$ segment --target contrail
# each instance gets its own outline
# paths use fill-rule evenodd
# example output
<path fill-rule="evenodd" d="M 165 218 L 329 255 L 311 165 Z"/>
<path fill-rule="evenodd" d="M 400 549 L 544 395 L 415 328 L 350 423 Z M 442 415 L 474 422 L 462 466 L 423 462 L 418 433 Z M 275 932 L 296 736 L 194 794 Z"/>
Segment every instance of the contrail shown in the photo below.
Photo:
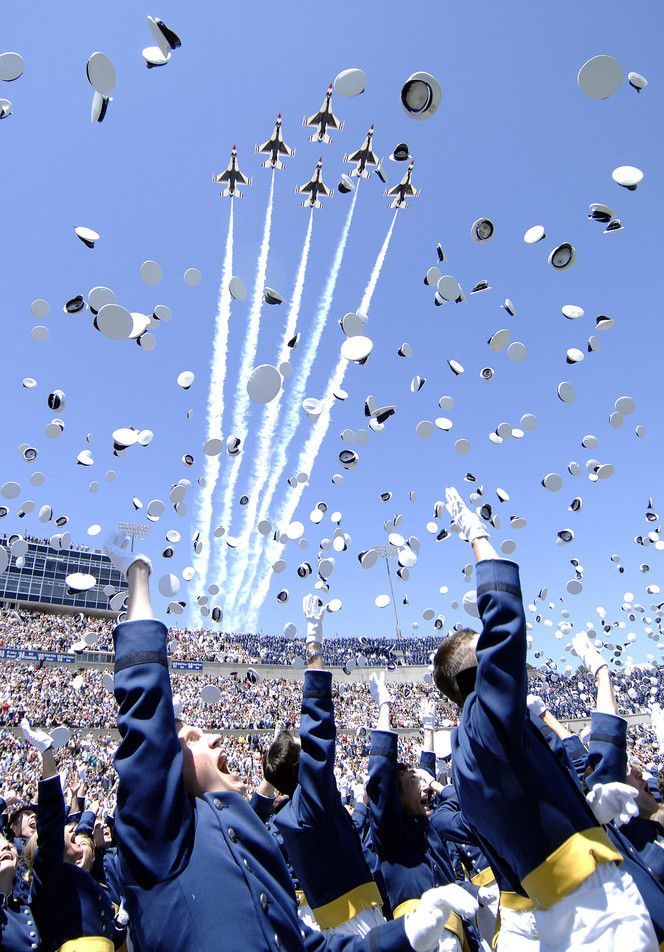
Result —
<path fill-rule="evenodd" d="M 271 503 L 286 467 L 288 458 L 288 449 L 292 441 L 302 416 L 301 404 L 306 392 L 306 388 L 329 314 L 349 235 L 359 191 L 358 181 L 346 218 L 308 340 L 301 367 L 297 373 L 293 388 L 290 394 L 289 409 L 281 431 L 276 452 L 276 459 L 271 460 L 268 486 L 263 496 L 257 518 L 257 522 L 267 517 Z M 243 582 L 237 603 L 238 607 L 247 601 L 258 570 L 258 553 L 261 547 L 261 540 L 253 533 L 250 554 L 247 559 L 249 566 L 249 577 Z"/>
<path fill-rule="evenodd" d="M 257 448 L 254 454 L 250 486 L 247 491 L 250 500 L 245 508 L 245 521 L 241 535 L 245 536 L 255 525 L 257 509 L 261 494 L 271 468 L 270 459 L 273 454 L 274 436 L 277 426 L 283 389 L 274 400 L 269 403 L 265 409 L 259 432 Z M 297 271 L 294 289 L 285 327 L 283 332 L 278 355 L 277 366 L 290 359 L 291 353 L 289 342 L 295 334 L 301 305 L 311 243 L 313 220 L 313 208 L 310 213 L 308 225 Z M 249 539 L 247 538 L 239 549 L 230 574 L 229 586 L 225 590 L 225 600 L 229 607 L 233 606 L 238 589 L 249 559 Z"/>
<path fill-rule="evenodd" d="M 212 356 L 210 363 L 210 383 L 207 408 L 207 440 L 222 437 L 222 421 L 224 405 L 224 386 L 226 374 L 231 301 L 229 285 L 233 270 L 234 212 L 235 202 L 231 199 L 228 231 L 219 289 Z M 194 560 L 197 577 L 203 584 L 206 580 L 210 557 L 210 534 L 213 511 L 212 502 L 220 471 L 220 456 L 206 456 L 205 463 L 205 486 L 201 488 L 198 498 L 197 530 L 200 534 L 202 543 L 202 551 Z"/>
<path fill-rule="evenodd" d="M 275 174 L 273 168 L 263 233 L 258 259 L 252 302 L 247 323 L 240 366 L 238 370 L 233 409 L 232 427 L 228 432 L 241 438 L 244 447 L 247 433 L 249 413 L 249 400 L 246 384 L 253 366 L 258 343 L 261 311 L 269 250 L 274 192 Z M 228 531 L 230 527 L 235 488 L 242 461 L 240 457 L 231 468 L 225 488 L 221 513 L 220 522 Z M 216 573 L 216 580 L 223 592 L 227 558 L 227 546 L 223 544 L 218 549 Z"/>
<path fill-rule="evenodd" d="M 333 393 L 342 385 L 348 365 L 348 361 L 340 357 L 334 372 L 328 384 L 323 411 L 315 424 L 298 460 L 296 472 L 304 472 L 311 476 L 316 459 L 328 429 L 331 416 L 331 408 L 334 401 Z M 364 314 L 368 314 L 374 292 L 386 257 L 398 214 L 396 210 L 375 263 L 361 302 L 360 309 Z M 252 596 L 247 618 L 245 624 L 249 631 L 256 623 L 258 614 L 269 589 L 271 578 L 271 565 L 262 564 L 262 577 Z M 291 522 L 300 500 L 306 484 L 297 482 L 296 487 L 289 492 L 276 520 L 276 525 L 285 527 Z M 283 549 L 283 545 L 275 543 L 275 548 L 279 552 Z"/>

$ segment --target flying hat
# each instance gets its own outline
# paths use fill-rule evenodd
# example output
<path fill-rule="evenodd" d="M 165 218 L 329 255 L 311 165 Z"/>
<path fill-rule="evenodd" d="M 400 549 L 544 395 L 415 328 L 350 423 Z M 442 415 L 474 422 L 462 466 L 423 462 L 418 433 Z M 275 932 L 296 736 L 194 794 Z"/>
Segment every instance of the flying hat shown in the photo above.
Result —
<path fill-rule="evenodd" d="M 570 243 L 566 242 L 561 244 L 551 251 L 548 260 L 551 266 L 558 270 L 563 270 L 571 266 L 574 262 L 576 258 L 576 249 Z"/>
<path fill-rule="evenodd" d="M 487 341 L 492 351 L 499 352 L 505 349 L 511 338 L 511 332 L 507 329 L 500 329 L 493 334 Z"/>
<path fill-rule="evenodd" d="M 464 373 L 464 368 L 459 362 L 454 359 L 448 359 L 447 361 L 448 365 L 452 371 L 456 376 L 460 375 Z"/>
<path fill-rule="evenodd" d="M 471 294 L 475 293 L 479 293 L 490 289 L 489 283 L 487 279 L 482 279 L 477 282 L 471 290 Z"/>
<path fill-rule="evenodd" d="M 195 377 L 194 373 L 191 371 L 183 371 L 179 373 L 177 379 L 177 383 L 182 389 L 187 390 L 191 387 L 194 381 Z"/>
<path fill-rule="evenodd" d="M 341 177 L 341 179 L 338 185 L 338 191 L 342 193 L 342 194 L 346 194 L 353 191 L 355 187 L 353 181 L 348 175 L 344 173 Z"/>
<path fill-rule="evenodd" d="M 584 309 L 576 305 L 566 304 L 561 307 L 562 314 L 569 320 L 575 320 L 584 316 Z"/>
<path fill-rule="evenodd" d="M 161 67 L 167 64 L 171 57 L 170 50 L 166 56 L 158 46 L 150 46 L 143 49 L 141 54 L 145 61 L 148 69 Z"/>
<path fill-rule="evenodd" d="M 432 74 L 420 71 L 411 75 L 404 84 L 401 91 L 401 102 L 405 112 L 414 119 L 421 120 L 429 118 L 436 112 L 440 104 L 442 93 L 440 85 Z"/>
<path fill-rule="evenodd" d="M 94 91 L 91 104 L 90 117 L 91 124 L 100 123 L 104 120 L 107 113 L 109 103 L 112 101 L 110 97 L 103 97 L 99 92 Z"/>
<path fill-rule="evenodd" d="M 508 357 L 516 363 L 520 363 L 527 357 L 527 348 L 521 341 L 513 341 L 507 349 Z"/>
<path fill-rule="evenodd" d="M 191 267 L 186 269 L 183 275 L 183 279 L 186 284 L 191 287 L 195 287 L 200 285 L 202 281 L 202 275 L 200 269 L 193 267 Z"/>
<path fill-rule="evenodd" d="M 154 286 L 160 283 L 163 277 L 163 272 L 161 266 L 154 260 L 148 259 L 142 263 L 139 270 L 141 278 L 146 284 Z"/>
<path fill-rule="evenodd" d="M 210 705 L 218 703 L 221 698 L 221 691 L 216 685 L 210 684 L 206 684 L 199 690 L 199 697 L 203 703 Z"/>
<path fill-rule="evenodd" d="M 523 241 L 528 244 L 533 244 L 542 240 L 546 235 L 544 227 L 539 225 L 529 227 L 524 234 Z"/>
<path fill-rule="evenodd" d="M 36 325 L 31 331 L 31 336 L 33 340 L 39 343 L 44 343 L 49 339 L 50 335 L 50 331 L 47 326 L 41 325 Z"/>
<path fill-rule="evenodd" d="M 0 55 L 0 80 L 7 82 L 14 81 L 20 77 L 24 70 L 24 62 L 22 56 L 16 52 L 6 52 Z"/>
<path fill-rule="evenodd" d="M 577 76 L 577 83 L 582 92 L 592 99 L 601 100 L 608 98 L 616 92 L 623 83 L 624 75 L 621 65 L 614 57 L 606 55 L 598 55 L 586 61 L 580 69 Z"/>
<path fill-rule="evenodd" d="M 621 166 L 614 169 L 612 173 L 612 178 L 616 183 L 629 190 L 634 191 L 643 179 L 643 172 L 638 168 L 631 166 Z"/>
<path fill-rule="evenodd" d="M 172 30 L 159 18 L 147 16 L 148 26 L 156 43 L 164 56 L 169 55 L 172 50 L 181 47 L 181 41 L 178 35 Z"/>
<path fill-rule="evenodd" d="M 77 226 L 74 230 L 77 237 L 89 248 L 93 248 L 96 241 L 100 240 L 100 235 L 94 230 L 84 226 Z"/>
<path fill-rule="evenodd" d="M 95 52 L 89 58 L 86 65 L 86 72 L 87 78 L 90 84 L 100 96 L 106 99 L 111 95 L 116 83 L 116 71 L 109 57 L 100 52 Z"/>
<path fill-rule="evenodd" d="M 560 400 L 565 403 L 570 403 L 574 401 L 576 396 L 574 388 L 570 383 L 563 381 L 557 387 L 557 393 Z"/>
<path fill-rule="evenodd" d="M 569 364 L 574 364 L 580 362 L 584 360 L 584 355 L 583 351 L 577 348 L 569 348 L 566 353 L 566 362 Z"/>
<path fill-rule="evenodd" d="M 495 227 L 492 221 L 487 218 L 481 218 L 474 221 L 471 227 L 471 237 L 478 242 L 482 242 L 490 240 L 494 236 Z"/>
<path fill-rule="evenodd" d="M 360 68 L 350 68 L 342 71 L 336 76 L 333 84 L 335 92 L 347 98 L 352 98 L 364 92 L 365 90 L 367 79 L 366 73 Z"/>
<path fill-rule="evenodd" d="M 341 346 L 341 356 L 347 360 L 362 363 L 367 360 L 373 348 L 373 341 L 367 337 L 362 335 L 357 335 L 345 339 Z"/>
<path fill-rule="evenodd" d="M 451 275 L 442 275 L 437 282 L 437 292 L 444 301 L 453 302 L 457 302 L 463 299 L 463 291 L 457 279 Z"/>
<path fill-rule="evenodd" d="M 93 322 L 96 329 L 100 331 L 106 338 L 113 340 L 122 340 L 128 338 L 133 329 L 133 319 L 129 311 L 125 308 L 118 304 L 109 304 L 102 306 L 96 315 Z"/>
<path fill-rule="evenodd" d="M 277 369 L 271 365 L 267 364 L 263 364 L 255 368 L 252 372 L 247 383 L 247 391 L 250 399 L 255 402 L 263 404 L 269 403 L 277 396 L 281 389 L 282 383 L 282 379 L 281 375 Z"/>
<path fill-rule="evenodd" d="M 635 72 L 628 72 L 628 82 L 639 94 L 648 84 L 648 80 L 640 74 Z"/>
<path fill-rule="evenodd" d="M 397 162 L 402 162 L 410 159 L 409 149 L 407 143 L 402 142 L 395 145 L 393 152 L 389 157 L 390 160 Z"/>
<path fill-rule="evenodd" d="M 247 296 L 247 289 L 243 280 L 238 276 L 233 276 L 229 283 L 229 291 L 233 299 L 241 301 L 245 300 Z"/>
<path fill-rule="evenodd" d="M 277 291 L 271 288 L 266 286 L 264 290 L 263 299 L 267 304 L 272 305 L 278 305 L 283 303 L 284 299 L 282 295 Z"/>
<path fill-rule="evenodd" d="M 405 358 L 409 358 L 413 356 L 413 351 L 411 345 L 404 341 L 399 348 L 397 352 L 398 356 Z"/>
<path fill-rule="evenodd" d="M 485 367 L 481 369 L 480 374 L 481 378 L 486 381 L 493 379 L 495 371 L 490 367 Z"/>
<path fill-rule="evenodd" d="M 66 576 L 66 583 L 69 589 L 74 592 L 84 592 L 94 588 L 97 584 L 97 580 L 95 576 L 87 573 L 75 572 Z"/>
<path fill-rule="evenodd" d="M 607 330 L 612 328 L 615 324 L 615 320 L 608 316 L 604 315 L 600 315 L 596 317 L 596 330 Z"/>

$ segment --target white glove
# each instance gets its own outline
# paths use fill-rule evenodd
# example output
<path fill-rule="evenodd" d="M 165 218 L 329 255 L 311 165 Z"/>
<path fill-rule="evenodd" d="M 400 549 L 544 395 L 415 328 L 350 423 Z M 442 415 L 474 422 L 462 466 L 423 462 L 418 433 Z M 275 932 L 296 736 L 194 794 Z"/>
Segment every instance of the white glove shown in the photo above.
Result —
<path fill-rule="evenodd" d="M 481 907 L 489 906 L 493 903 L 499 901 L 500 891 L 498 886 L 495 882 L 490 885 L 479 887 L 477 895 L 478 902 Z"/>
<path fill-rule="evenodd" d="M 357 783 L 352 787 L 353 797 L 355 802 L 362 802 L 365 795 L 365 787 L 362 783 Z"/>
<path fill-rule="evenodd" d="M 392 704 L 392 697 L 385 680 L 385 672 L 381 670 L 378 674 L 374 673 L 369 677 L 369 685 L 374 701 L 379 708 L 383 703 Z"/>
<path fill-rule="evenodd" d="M 323 638 L 323 623 L 322 621 L 325 610 L 323 603 L 319 597 L 315 595 L 309 594 L 303 597 L 302 607 L 307 623 L 306 640 L 306 644 L 314 643 L 318 644 L 322 644 Z"/>
<path fill-rule="evenodd" d="M 29 745 L 33 746 L 42 754 L 48 749 L 52 747 L 53 743 L 52 739 L 50 735 L 38 728 L 31 728 L 29 721 L 24 717 L 21 722 L 21 728 L 24 736 Z"/>
<path fill-rule="evenodd" d="M 664 753 L 664 710 L 658 703 L 654 703 L 651 708 L 651 720 L 658 744 L 662 753 Z"/>
<path fill-rule="evenodd" d="M 435 706 L 432 700 L 423 700 L 420 706 L 420 718 L 422 726 L 424 730 L 436 730 L 437 722 Z"/>
<path fill-rule="evenodd" d="M 604 825 L 612 820 L 616 826 L 621 826 L 637 816 L 639 811 L 635 802 L 638 792 L 634 787 L 625 783 L 617 782 L 597 783 L 587 795 L 586 799 L 599 824 Z"/>
<path fill-rule="evenodd" d="M 460 496 L 455 488 L 451 487 L 445 490 L 447 505 L 448 510 L 454 522 L 458 525 L 461 537 L 471 543 L 479 538 L 489 538 L 489 533 L 481 519 L 474 511 L 470 510 Z"/>
<path fill-rule="evenodd" d="M 585 631 L 580 631 L 573 637 L 572 642 L 573 648 L 577 655 L 583 663 L 592 673 L 595 677 L 600 668 L 608 664 L 595 648 Z"/>
<path fill-rule="evenodd" d="M 180 720 L 182 715 L 183 707 L 183 702 L 179 694 L 172 695 L 172 700 L 175 719 Z"/>
<path fill-rule="evenodd" d="M 419 904 L 413 912 L 407 914 L 404 919 L 404 929 L 409 942 L 415 952 L 433 952 L 439 940 L 443 938 L 445 924 L 452 911 L 463 917 L 471 918 L 476 914 L 478 906 L 476 901 L 466 890 L 455 884 L 449 884 L 428 890 L 422 896 Z"/>
<path fill-rule="evenodd" d="M 420 787 L 422 792 L 426 792 L 430 787 L 435 778 L 426 770 L 423 768 L 417 767 L 414 771 L 420 782 Z"/>
<path fill-rule="evenodd" d="M 527 704 L 530 715 L 541 717 L 547 710 L 546 706 L 540 697 L 532 694 L 527 694 Z"/>
<path fill-rule="evenodd" d="M 130 551 L 131 541 L 131 536 L 121 531 L 109 534 L 104 543 L 104 552 L 110 559 L 114 567 L 126 577 L 128 569 L 137 561 L 142 561 L 152 572 L 152 564 L 150 559 L 144 554 Z"/>

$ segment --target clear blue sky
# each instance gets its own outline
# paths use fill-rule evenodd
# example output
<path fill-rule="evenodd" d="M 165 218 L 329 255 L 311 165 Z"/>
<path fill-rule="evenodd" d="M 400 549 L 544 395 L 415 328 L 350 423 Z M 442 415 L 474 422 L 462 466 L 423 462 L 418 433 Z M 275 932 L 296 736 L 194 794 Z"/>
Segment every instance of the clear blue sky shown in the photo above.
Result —
<path fill-rule="evenodd" d="M 438 545 L 424 527 L 448 483 L 467 491 L 463 476 L 471 470 L 504 520 L 495 541 L 514 537 L 527 599 L 548 585 L 554 629 L 564 606 L 579 627 L 602 605 L 619 620 L 624 591 L 651 610 L 645 585 L 662 582 L 662 552 L 637 547 L 632 538 L 652 527 L 642 519 L 649 495 L 663 507 L 662 462 L 661 296 L 662 6 L 648 1 L 629 11 L 614 0 L 556 4 L 381 3 L 331 11 L 322 5 L 247 3 L 233 10 L 206 1 L 144 9 L 131 1 L 93 5 L 72 0 L 65 5 L 5 3 L 2 48 L 23 53 L 25 75 L 0 89 L 16 113 L 0 125 L 2 163 L 3 479 L 21 482 L 22 496 L 69 514 L 74 541 L 87 542 L 86 526 L 132 518 L 131 497 L 166 499 L 173 482 L 202 473 L 210 353 L 229 208 L 211 182 L 236 142 L 243 170 L 255 180 L 235 209 L 235 273 L 253 282 L 270 178 L 253 151 L 283 112 L 285 139 L 298 153 L 277 176 L 267 284 L 290 296 L 307 219 L 293 188 L 307 179 L 322 151 L 327 185 L 338 183 L 344 152 L 357 148 L 371 121 L 377 124 L 374 145 L 393 184 L 405 169 L 386 160 L 398 140 L 406 139 L 415 159 L 414 182 L 423 192 L 399 218 L 371 310 L 372 357 L 365 367 L 351 366 L 345 382 L 351 398 L 338 406 L 298 513 L 303 522 L 318 499 L 341 512 L 353 546 L 337 559 L 330 596 L 343 598 L 344 610 L 326 620 L 329 633 L 390 633 L 392 610 L 374 608 L 374 598 L 387 590 L 381 565 L 364 574 L 355 555 L 383 538 L 383 520 L 403 511 L 405 532 L 423 540 L 420 560 L 408 584 L 398 583 L 402 629 L 408 630 L 428 607 L 445 614 L 450 625 L 463 616 L 450 605 L 466 591 L 461 572 L 471 552 L 455 538 Z M 343 340 L 336 320 L 357 306 L 391 217 L 376 177 L 362 187 L 337 288 L 308 395 L 321 396 Z M 173 321 L 160 327 L 155 352 L 107 340 L 92 329 L 90 315 L 64 316 L 62 303 L 98 284 L 110 285 L 127 308 L 146 312 L 159 302 L 173 307 Z M 336 194 L 316 216 L 300 321 L 303 336 L 315 311 L 347 210 L 349 197 Z M 308 527 L 309 550 L 286 549 L 287 570 L 274 581 L 260 615 L 261 630 L 275 633 L 300 616 L 300 598 L 311 586 L 294 572 L 333 526 Z M 318 109 L 328 82 L 349 65 L 367 70 L 367 91 L 355 100 L 334 99 L 335 112 L 347 123 L 329 147 L 310 144 L 301 117 Z M 640 96 L 626 84 L 604 103 L 586 99 L 576 86 L 576 73 L 586 58 L 608 52 L 651 82 Z M 368 393 L 399 408 L 384 432 L 362 449 L 360 465 L 334 488 L 341 430 L 364 426 L 363 401 Z M 189 565 L 194 499 L 190 493 L 188 518 L 167 515 L 153 528 L 148 548 L 161 572 Z M 439 240 L 466 292 L 483 277 L 493 289 L 460 305 L 435 308 L 421 277 L 434 260 Z M 398 90 L 416 68 L 435 72 L 444 90 L 439 113 L 428 122 L 413 122 L 402 113 Z M 95 49 L 109 54 L 118 71 L 117 87 L 105 123 L 92 126 L 85 62 Z M 139 53 L 150 43 L 146 13 L 157 15 L 180 34 L 183 44 L 164 69 L 147 71 Z M 257 363 L 274 361 L 286 305 L 263 309 Z M 565 364 L 566 348 L 585 345 L 600 312 L 615 317 L 616 328 L 600 335 L 601 351 L 572 368 Z M 44 438 L 47 393 L 58 386 L 67 392 L 66 433 L 55 442 Z M 113 460 L 111 432 L 128 425 L 155 430 L 153 444 Z M 493 446 L 486 437 L 502 420 L 516 425 L 524 411 L 537 414 L 540 426 L 522 440 Z M 227 402 L 231 401 L 250 301 L 232 311 Z M 453 430 L 420 441 L 414 426 L 439 414 L 438 397 L 454 395 Z M 596 484 L 567 474 L 567 462 L 592 457 L 616 465 L 614 477 Z M 485 340 L 501 326 L 529 347 L 521 365 L 489 350 Z M 585 216 L 593 200 L 614 206 L 626 229 L 609 237 Z M 41 296 L 51 303 L 49 342 L 32 342 L 30 302 Z M 576 244 L 579 259 L 571 270 L 557 274 L 545 262 L 551 248 L 565 239 Z M 626 164 L 642 167 L 646 179 L 634 194 L 611 182 L 612 168 Z M 607 418 L 620 395 L 632 395 L 638 405 L 621 430 L 611 430 Z M 470 240 L 470 223 L 484 214 L 495 220 L 496 236 L 486 247 Z M 585 566 L 584 592 L 575 598 L 564 593 L 574 556 Z M 151 257 L 161 263 L 165 279 L 154 289 L 141 282 L 139 265 Z M 165 564 L 159 558 L 169 527 L 184 533 L 177 558 Z M 533 630 L 536 647 L 558 656 L 562 644 L 541 624 Z M 72 235 L 75 225 L 93 226 L 103 237 L 91 252 Z M 40 532 L 36 517 L 19 521 L 12 502 L 5 529 Z M 639 637 L 633 655 L 641 660 L 653 648 L 640 623 L 626 623 Z M 96 466 L 84 469 L 74 463 L 90 431 Z M 566 407 L 554 392 L 561 379 L 575 383 L 577 400 Z M 564 489 L 553 495 L 539 485 L 549 470 L 564 475 Z M 543 223 L 548 237 L 535 247 L 523 245 L 524 230 Z M 38 446 L 41 458 L 30 467 L 16 453 L 22 440 Z M 568 322 L 559 311 L 566 302 L 584 306 L 585 318 Z M 181 274 L 193 265 L 204 273 L 199 288 L 186 287 Z M 248 439 L 236 497 L 245 490 L 253 441 Z M 570 526 L 577 534 L 572 546 L 556 546 L 556 531 Z M 187 394 L 174 381 L 184 368 L 198 376 Z M 293 470 L 308 426 L 301 426 L 288 459 Z M 29 486 L 29 473 L 38 467 L 48 475 L 43 488 Z M 455 379 L 446 365 L 448 356 L 462 361 L 467 373 Z M 471 454 L 461 457 L 452 447 L 459 436 L 471 439 Z M 508 528 L 512 512 L 529 519 L 525 531 Z M 490 385 L 479 380 L 479 369 L 489 363 L 497 372 Z M 415 349 L 411 361 L 395 356 L 404 339 Z M 579 446 L 588 432 L 601 441 L 592 453 Z M 508 295 L 519 312 L 513 319 L 498 307 Z M 419 394 L 408 389 L 415 373 L 428 380 Z M 500 507 L 493 492 L 500 485 L 513 501 Z M 620 577 L 609 559 L 619 552 L 627 571 Z M 577 494 L 585 501 L 579 515 L 566 510 Z M 25 375 L 38 378 L 38 390 L 22 390 Z M 193 470 L 180 463 L 184 451 L 197 457 Z M 286 606 L 274 598 L 283 586 L 292 593 Z M 102 480 L 98 496 L 86 491 L 90 479 Z M 118 470 L 117 483 L 104 482 L 107 468 Z M 395 494 L 387 505 L 377 498 L 387 488 Z M 645 440 L 633 435 L 637 423 L 647 427 Z M 260 424 L 262 410 L 252 408 L 252 427 Z M 232 463 L 222 456 L 222 477 Z"/>

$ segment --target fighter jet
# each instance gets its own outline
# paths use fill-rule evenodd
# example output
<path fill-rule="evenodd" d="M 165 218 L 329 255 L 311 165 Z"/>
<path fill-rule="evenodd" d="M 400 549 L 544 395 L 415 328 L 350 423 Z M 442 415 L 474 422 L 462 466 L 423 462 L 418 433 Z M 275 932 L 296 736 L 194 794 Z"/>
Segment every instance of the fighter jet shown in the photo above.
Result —
<path fill-rule="evenodd" d="M 295 150 L 288 147 L 284 141 L 281 128 L 282 122 L 282 117 L 280 112 L 277 117 L 272 137 L 264 143 L 255 147 L 256 153 L 267 153 L 270 157 L 261 164 L 263 168 L 270 168 L 284 169 L 284 164 L 279 158 L 280 154 L 291 158 L 295 154 Z"/>
<path fill-rule="evenodd" d="M 340 131 L 344 128 L 344 122 L 335 117 L 331 109 L 331 102 L 333 87 L 330 83 L 324 101 L 319 111 L 315 114 L 309 117 L 305 116 L 303 119 L 303 126 L 318 126 L 318 131 L 309 136 L 309 141 L 318 142 L 331 143 L 331 138 L 327 131 L 328 128 Z"/>
<path fill-rule="evenodd" d="M 237 183 L 248 186 L 252 185 L 252 179 L 247 177 L 240 171 L 237 160 L 237 151 L 234 144 L 227 169 L 212 178 L 213 183 L 217 183 L 228 182 L 228 186 L 220 193 L 223 197 L 241 198 L 242 194 L 237 187 Z"/>
<path fill-rule="evenodd" d="M 395 186 L 385 190 L 384 195 L 393 199 L 388 208 L 407 208 L 408 206 L 405 200 L 406 196 L 419 197 L 420 193 L 420 189 L 415 189 L 411 183 L 411 179 L 414 163 L 412 160 L 405 174 L 399 183 Z"/>
<path fill-rule="evenodd" d="M 299 194 L 308 194 L 308 199 L 301 203 L 303 207 L 311 207 L 322 208 L 323 206 L 317 197 L 319 193 L 325 197 L 331 197 L 333 194 L 333 190 L 328 189 L 322 181 L 322 167 L 323 159 L 320 157 L 311 179 L 303 185 L 295 187 L 295 192 Z"/>
<path fill-rule="evenodd" d="M 372 149 L 372 140 L 374 133 L 374 125 L 372 124 L 360 148 L 355 152 L 344 155 L 343 162 L 356 163 L 356 167 L 350 172 L 351 177 L 360 176 L 364 178 L 370 178 L 370 172 L 367 166 L 372 165 L 380 169 L 382 161 L 375 154 Z"/>

